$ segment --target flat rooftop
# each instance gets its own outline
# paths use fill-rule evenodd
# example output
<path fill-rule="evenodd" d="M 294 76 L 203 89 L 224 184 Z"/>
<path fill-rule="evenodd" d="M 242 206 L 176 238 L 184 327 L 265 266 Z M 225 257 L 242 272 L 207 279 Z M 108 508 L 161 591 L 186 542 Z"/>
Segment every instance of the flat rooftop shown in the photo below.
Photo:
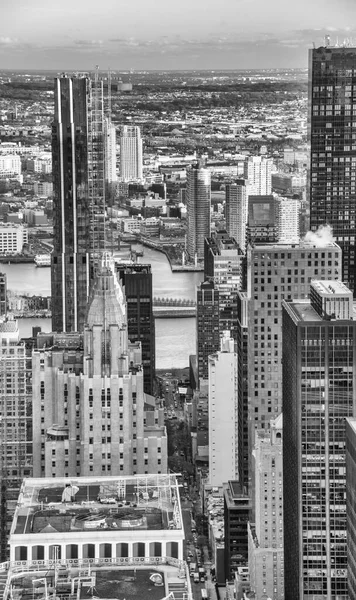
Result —
<path fill-rule="evenodd" d="M 288 308 L 290 312 L 294 317 L 295 321 L 311 322 L 313 321 L 317 322 L 321 322 L 325 321 L 311 305 L 309 299 L 298 299 L 291 302 L 287 302 L 285 303 Z M 353 305 L 353 309 L 351 317 L 352 320 L 356 320 L 356 304 L 354 301 Z M 334 324 L 343 321 L 341 319 L 329 321 Z M 349 321 L 349 318 L 344 320 Z"/>
<path fill-rule="evenodd" d="M 182 524 L 178 485 L 175 475 L 139 475 L 123 477 L 61 478 L 25 479 L 22 485 L 12 525 L 11 536 L 27 534 L 33 535 L 47 533 L 80 532 L 89 534 L 99 529 L 102 533 L 118 530 L 163 530 L 182 529 Z"/>

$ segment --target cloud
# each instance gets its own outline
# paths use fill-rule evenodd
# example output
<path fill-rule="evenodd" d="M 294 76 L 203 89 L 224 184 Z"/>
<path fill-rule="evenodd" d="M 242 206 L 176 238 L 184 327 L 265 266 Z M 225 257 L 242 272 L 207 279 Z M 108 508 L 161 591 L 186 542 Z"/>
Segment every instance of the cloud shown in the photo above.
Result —
<path fill-rule="evenodd" d="M 9 47 L 11 46 L 15 46 L 19 45 L 20 41 L 16 38 L 12 38 L 8 37 L 0 36 L 0 46 L 5 46 Z"/>
<path fill-rule="evenodd" d="M 86 47 L 101 46 L 104 44 L 103 40 L 74 40 L 74 44 L 79 46 Z"/>

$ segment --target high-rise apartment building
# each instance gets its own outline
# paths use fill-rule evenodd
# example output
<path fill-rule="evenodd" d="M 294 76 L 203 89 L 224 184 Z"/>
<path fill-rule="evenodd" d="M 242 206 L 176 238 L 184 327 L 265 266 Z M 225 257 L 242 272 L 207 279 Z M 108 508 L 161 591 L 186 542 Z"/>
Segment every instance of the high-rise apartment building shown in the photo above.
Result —
<path fill-rule="evenodd" d="M 120 174 L 121 180 L 126 181 L 142 179 L 142 141 L 140 128 L 137 126 L 126 125 L 122 127 L 120 139 Z"/>
<path fill-rule="evenodd" d="M 328 46 L 311 49 L 309 53 L 309 127 L 310 157 L 309 174 L 310 228 L 315 231 L 322 225 L 329 224 L 333 229 L 335 240 L 342 248 L 343 258 L 342 280 L 347 283 L 355 295 L 356 289 L 355 223 L 356 209 L 356 103 L 356 49 L 347 46 L 335 47 Z"/>
<path fill-rule="evenodd" d="M 155 374 L 155 322 L 153 314 L 153 301 L 151 265 L 135 263 L 123 263 L 115 262 L 115 270 L 120 281 L 123 287 L 127 304 L 127 315 L 128 337 L 131 342 L 140 342 L 142 351 L 142 363 L 144 375 L 144 392 L 148 394 L 153 394 L 153 385 Z"/>
<path fill-rule="evenodd" d="M 105 141 L 106 163 L 106 176 L 107 182 L 109 186 L 113 184 L 117 181 L 117 175 L 116 168 L 117 164 L 116 155 L 116 129 L 109 119 L 105 119 L 105 133 L 106 137 Z"/>
<path fill-rule="evenodd" d="M 264 245 L 247 248 L 247 293 L 249 300 L 248 335 L 248 387 L 250 411 L 249 418 L 253 429 L 268 429 L 270 418 L 276 418 L 282 411 L 282 299 L 308 298 L 311 279 L 339 279 L 341 275 L 341 250 L 335 243 L 330 242 L 318 248 L 315 244 L 302 241 L 297 245 Z M 252 439 L 251 451 L 254 443 Z"/>
<path fill-rule="evenodd" d="M 106 258 L 97 274 L 88 311 L 84 333 L 43 334 L 38 337 L 38 349 L 33 352 L 33 430 L 34 476 L 86 476 L 103 474 L 118 475 L 157 473 L 167 473 L 167 440 L 163 411 L 152 406 L 146 409 L 145 404 L 149 399 L 145 397 L 140 342 L 129 343 L 128 335 L 126 299 L 111 262 Z"/>
<path fill-rule="evenodd" d="M 277 214 L 278 242 L 283 243 L 292 244 L 299 243 L 300 235 L 300 218 L 301 202 L 297 199 L 279 197 L 276 200 Z"/>
<path fill-rule="evenodd" d="M 348 418 L 346 421 L 346 514 L 347 536 L 347 567 L 349 600 L 356 600 L 356 418 Z"/>
<path fill-rule="evenodd" d="M 284 565 L 283 542 L 283 473 L 282 440 L 282 415 L 279 415 L 275 420 L 271 420 L 270 430 L 257 432 L 254 449 L 255 474 L 255 522 L 249 524 L 249 569 L 251 590 L 253 590 L 257 598 L 261 598 L 265 595 L 273 600 L 284 600 Z"/>
<path fill-rule="evenodd" d="M 248 156 L 244 163 L 244 178 L 248 180 L 250 188 L 250 195 L 270 195 L 272 190 L 271 181 L 271 177 L 273 161 L 272 159 L 265 156 Z"/>
<path fill-rule="evenodd" d="M 98 264 L 100 252 L 105 248 L 105 199 L 106 177 L 105 154 L 105 125 L 102 81 L 92 82 L 89 77 L 63 77 L 55 79 L 55 113 L 52 131 L 53 188 L 53 220 L 54 234 L 51 270 L 52 320 L 52 330 L 60 332 L 83 331 L 85 318 L 94 267 Z"/>
<path fill-rule="evenodd" d="M 210 237 L 210 220 L 211 198 L 211 178 L 210 171 L 204 167 L 202 162 L 187 168 L 186 200 L 187 208 L 187 236 L 186 249 L 188 256 L 191 261 L 204 259 L 204 241 L 206 237 Z"/>
<path fill-rule="evenodd" d="M 205 280 L 213 281 L 219 293 L 220 311 L 220 331 L 230 331 L 233 338 L 236 339 L 236 330 L 237 292 L 241 287 L 241 282 L 242 262 L 243 254 L 234 238 L 229 237 L 226 231 L 220 230 L 205 240 L 204 275 Z"/>
<path fill-rule="evenodd" d="M 0 321 L 0 346 L 1 350 L 0 371 L 0 528 L 1 532 L 0 541 L 0 559 L 3 561 L 7 559 L 7 537 L 23 478 L 32 475 L 32 454 L 31 381 L 31 358 L 27 355 L 25 344 L 20 341 L 19 332 L 17 321 L 11 320 Z"/>
<path fill-rule="evenodd" d="M 218 487 L 230 480 L 238 480 L 238 391 L 237 368 L 237 355 L 234 351 L 234 340 L 230 337 L 229 332 L 223 332 L 221 339 L 221 350 L 209 356 L 208 361 L 208 401 L 209 417 L 208 421 L 209 427 L 209 484 L 213 486 Z"/>
<path fill-rule="evenodd" d="M 198 378 L 208 380 L 208 359 L 209 355 L 214 353 L 220 349 L 220 317 L 219 294 L 213 282 L 204 281 L 197 290 L 197 356 Z"/>
<path fill-rule="evenodd" d="M 242 179 L 225 185 L 225 210 L 226 228 L 229 236 L 235 238 L 241 250 L 244 252 L 246 245 L 246 231 L 247 217 L 248 203 L 249 185 L 247 180 Z"/>
<path fill-rule="evenodd" d="M 310 300 L 299 300 L 283 303 L 283 472 L 284 510 L 285 597 L 303 600 L 323 597 L 328 600 L 348 600 L 347 570 L 345 445 L 346 447 L 345 419 L 356 415 L 356 388 L 355 383 L 356 361 L 356 312 L 353 305 L 352 292 L 340 281 L 313 281 L 310 290 Z"/>

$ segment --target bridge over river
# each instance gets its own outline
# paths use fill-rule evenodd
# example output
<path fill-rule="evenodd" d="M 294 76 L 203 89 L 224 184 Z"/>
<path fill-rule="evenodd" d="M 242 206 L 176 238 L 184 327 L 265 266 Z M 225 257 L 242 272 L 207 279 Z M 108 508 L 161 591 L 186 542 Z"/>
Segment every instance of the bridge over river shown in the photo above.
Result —
<path fill-rule="evenodd" d="M 196 317 L 196 301 L 188 299 L 183 299 L 165 298 L 153 297 L 153 314 L 155 318 L 171 318 L 192 317 Z"/>

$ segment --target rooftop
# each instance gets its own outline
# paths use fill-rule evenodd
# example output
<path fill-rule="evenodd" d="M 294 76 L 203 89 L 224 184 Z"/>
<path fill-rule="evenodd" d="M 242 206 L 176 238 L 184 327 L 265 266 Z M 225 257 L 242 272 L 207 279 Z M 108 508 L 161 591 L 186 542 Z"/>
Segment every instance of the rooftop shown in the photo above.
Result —
<path fill-rule="evenodd" d="M 67 532 L 90 535 L 99 530 L 103 535 L 118 530 L 125 531 L 150 530 L 182 530 L 182 523 L 177 480 L 174 475 L 141 475 L 143 476 L 74 478 L 57 478 L 25 479 L 22 485 L 11 529 L 10 543 L 15 540 L 13 536 L 22 535 L 54 534 Z"/>

